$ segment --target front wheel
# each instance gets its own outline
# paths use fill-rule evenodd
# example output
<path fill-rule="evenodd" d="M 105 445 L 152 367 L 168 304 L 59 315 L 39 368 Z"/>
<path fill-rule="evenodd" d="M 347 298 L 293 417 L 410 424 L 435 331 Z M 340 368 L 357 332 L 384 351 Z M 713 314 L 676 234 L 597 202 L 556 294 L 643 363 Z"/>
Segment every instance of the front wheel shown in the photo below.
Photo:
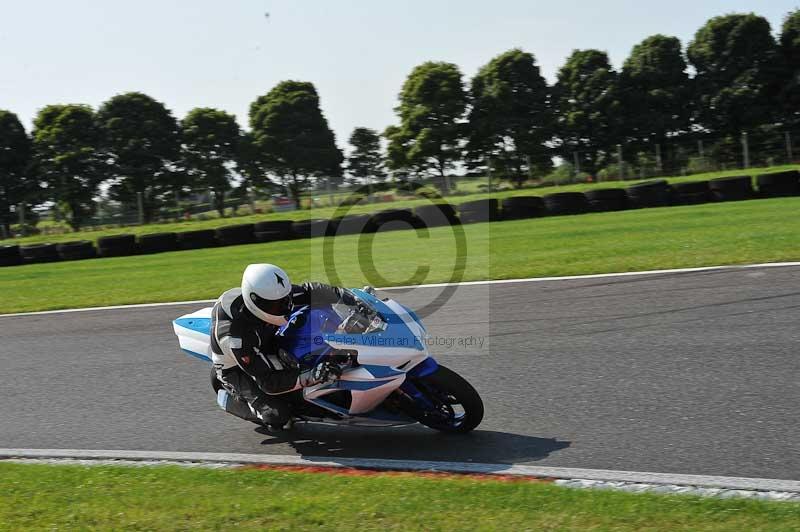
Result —
<path fill-rule="evenodd" d="M 418 413 L 414 417 L 421 423 L 431 428 L 445 432 L 454 433 L 465 433 L 471 431 L 479 425 L 483 418 L 484 410 L 482 401 L 478 393 L 465 379 L 455 372 L 444 366 L 440 365 L 433 374 L 413 381 L 416 386 L 426 399 L 432 403 L 435 410 Z"/>

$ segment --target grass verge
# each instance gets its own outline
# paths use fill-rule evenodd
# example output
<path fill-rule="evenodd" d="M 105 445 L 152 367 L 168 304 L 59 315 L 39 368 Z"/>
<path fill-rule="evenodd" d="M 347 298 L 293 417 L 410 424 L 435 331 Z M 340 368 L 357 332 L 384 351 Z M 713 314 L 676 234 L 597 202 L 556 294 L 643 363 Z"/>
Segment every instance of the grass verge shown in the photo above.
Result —
<path fill-rule="evenodd" d="M 410 475 L 353 476 L 281 471 L 243 471 L 188 469 L 173 467 L 94 467 L 0 464 L 0 492 L 4 496 L 0 511 L 0 530 L 46 529 L 215 530 L 227 529 L 286 530 L 321 528 L 328 530 L 524 530 L 772 530 L 795 530 L 800 518 L 800 505 L 789 503 L 638 494 L 593 490 L 574 490 L 540 483 L 448 478 L 421 478 Z"/>
<path fill-rule="evenodd" d="M 27 244 L 49 242 L 55 243 L 85 239 L 94 241 L 103 236 L 123 234 L 134 234 L 138 235 L 159 232 L 177 232 L 202 229 L 208 229 L 228 225 L 251 223 L 268 220 L 301 220 L 314 218 L 329 219 L 344 212 L 335 207 L 321 207 L 310 210 L 222 218 L 153 224 L 149 225 L 117 228 L 104 228 L 100 230 L 86 230 L 76 233 L 66 232 L 62 234 L 39 235 L 9 240 L 0 240 L 0 244 Z M 493 193 L 477 192 L 477 179 L 468 179 L 463 189 L 472 193 L 466 195 L 450 196 L 444 199 L 456 205 L 464 202 L 488 198 L 502 199 L 514 196 L 541 196 L 556 192 L 579 191 L 601 188 L 624 188 L 643 180 L 613 181 L 533 188 L 517 189 Z M 747 170 L 735 170 L 698 174 L 687 176 L 658 178 L 667 180 L 671 183 L 706 180 L 721 177 L 737 175 L 754 175 L 800 169 L 800 165 L 787 165 L 764 168 L 754 168 Z M 346 211 L 350 214 L 364 214 L 392 208 L 410 208 L 429 204 L 430 200 L 420 199 L 405 199 L 387 203 L 376 203 L 356 205 Z"/>
<path fill-rule="evenodd" d="M 518 278 L 800 260 L 800 198 L 777 199 L 605 213 L 469 225 L 463 227 L 466 255 L 464 264 L 456 264 L 456 241 L 452 228 L 436 228 L 426 231 L 400 231 L 375 234 L 372 242 L 354 235 L 332 238 L 332 252 L 325 255 L 322 238 L 140 256 L 0 268 L 0 313 L 126 304 L 214 298 L 228 288 L 238 285 L 243 267 L 252 262 L 273 262 L 281 265 L 297 280 L 314 279 L 355 287 L 368 283 L 378 286 L 417 284 L 454 280 L 473 280 Z"/>

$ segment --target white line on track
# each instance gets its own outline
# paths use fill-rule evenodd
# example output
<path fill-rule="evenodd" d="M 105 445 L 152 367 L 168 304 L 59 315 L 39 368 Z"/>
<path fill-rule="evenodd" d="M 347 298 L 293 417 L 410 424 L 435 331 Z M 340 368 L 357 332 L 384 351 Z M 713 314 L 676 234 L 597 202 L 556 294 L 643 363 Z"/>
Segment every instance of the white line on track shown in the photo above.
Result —
<path fill-rule="evenodd" d="M 141 451 L 106 450 L 36 449 L 0 449 L 0 460 L 25 459 L 105 460 L 226 463 L 249 465 L 312 466 L 338 468 L 356 468 L 378 470 L 427 471 L 507 475 L 542 478 L 563 479 L 580 479 L 592 481 L 702 487 L 735 490 L 750 490 L 800 494 L 800 481 L 773 479 L 693 475 L 554 467 L 456 462 L 348 458 L 302 457 L 291 455 Z"/>
<path fill-rule="evenodd" d="M 469 281 L 454 283 L 438 283 L 377 288 L 382 291 L 405 290 L 417 288 L 437 288 L 451 286 L 468 286 L 561 281 L 637 276 L 680 274 L 713 271 L 722 271 L 786 267 L 800 267 L 800 262 L 783 262 L 779 263 L 748 264 L 744 265 L 727 265 L 691 268 L 656 270 L 565 276 L 474 281 Z M 135 304 L 42 311 L 4 314 L 0 314 L 0 318 L 7 317 L 47 315 L 52 314 L 115 310 L 188 305 L 210 303 L 216 300 L 204 300 Z"/>

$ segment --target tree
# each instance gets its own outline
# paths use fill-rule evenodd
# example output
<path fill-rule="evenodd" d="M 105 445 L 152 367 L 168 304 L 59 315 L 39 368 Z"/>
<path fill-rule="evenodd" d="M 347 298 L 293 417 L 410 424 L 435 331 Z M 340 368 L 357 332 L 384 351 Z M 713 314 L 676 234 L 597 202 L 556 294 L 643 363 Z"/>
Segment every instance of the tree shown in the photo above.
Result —
<path fill-rule="evenodd" d="M 231 187 L 231 171 L 236 162 L 241 131 L 234 116 L 220 110 L 209 108 L 196 108 L 189 112 L 181 123 L 183 142 L 183 160 L 189 175 L 196 178 L 192 180 L 196 187 L 214 191 L 214 206 L 222 217 L 225 213 L 225 194 Z"/>
<path fill-rule="evenodd" d="M 621 107 L 622 125 L 627 137 L 634 140 L 662 142 L 669 134 L 685 131 L 689 128 L 690 108 L 687 104 L 691 97 L 686 61 L 683 56 L 681 43 L 678 38 L 655 34 L 636 45 L 625 62 L 620 76 L 621 98 L 624 105 Z"/>
<path fill-rule="evenodd" d="M 156 209 L 165 194 L 181 190 L 186 184 L 180 179 L 181 173 L 177 171 L 175 164 L 180 155 L 180 139 L 178 123 L 169 110 L 160 102 L 142 93 L 132 92 L 115 96 L 101 106 L 97 117 L 103 140 L 103 149 L 114 181 L 111 188 L 113 198 L 130 205 L 136 205 L 138 194 L 142 194 L 145 221 L 151 221 Z"/>
<path fill-rule="evenodd" d="M 469 115 L 469 140 L 467 145 L 471 167 L 499 167 L 505 176 L 520 185 L 534 172 L 544 174 L 552 168 L 551 148 L 546 145 L 552 138 L 553 118 L 549 104 L 549 89 L 532 54 L 515 48 L 496 57 L 483 67 L 473 79 L 471 85 L 472 106 Z"/>
<path fill-rule="evenodd" d="M 40 110 L 34 121 L 33 144 L 36 170 L 39 178 L 46 184 L 48 197 L 60 206 L 65 207 L 68 213 L 67 221 L 76 232 L 94 212 L 96 207 L 93 200 L 103 179 L 98 151 L 100 136 L 96 124 L 96 118 L 92 109 L 85 105 L 51 105 Z"/>
<path fill-rule="evenodd" d="M 780 39 L 780 49 L 783 66 L 782 84 L 780 93 L 787 122 L 792 126 L 800 126 L 800 9 L 788 14 L 783 24 Z"/>
<path fill-rule="evenodd" d="M 752 14 L 734 14 L 713 18 L 697 32 L 687 51 L 690 63 L 696 71 L 694 83 L 696 90 L 697 121 L 707 130 L 719 135 L 737 135 L 747 130 L 774 120 L 777 110 L 770 92 L 775 85 L 777 46 L 768 22 L 765 18 Z"/>
<path fill-rule="evenodd" d="M 400 125 L 388 128 L 383 135 L 389 140 L 389 163 L 393 169 L 413 168 L 419 172 L 431 172 L 440 177 L 444 192 L 450 188 L 446 173 L 461 156 L 461 141 L 465 132 L 461 120 L 466 110 L 467 100 L 461 73 L 455 64 L 441 62 L 427 62 L 416 67 L 407 78 L 399 96 L 399 105 L 394 109 L 400 120 Z"/>
<path fill-rule="evenodd" d="M 371 129 L 363 127 L 356 127 L 351 135 L 349 142 L 353 148 L 351 153 L 348 158 L 348 170 L 351 176 L 363 182 L 365 181 L 371 185 L 374 180 L 384 180 L 386 176 L 384 169 L 384 158 L 381 151 L 380 138 L 377 132 Z"/>
<path fill-rule="evenodd" d="M 300 194 L 314 178 L 333 178 L 342 176 L 341 165 L 344 159 L 341 150 L 336 146 L 335 137 L 320 109 L 319 96 L 313 84 L 308 82 L 286 81 L 280 83 L 267 94 L 258 98 L 250 107 L 250 124 L 254 140 L 258 148 L 265 168 L 277 175 L 283 184 L 287 184 L 298 208 L 300 208 Z"/>
<path fill-rule="evenodd" d="M 0 109 L 0 224 L 4 235 L 10 235 L 10 226 L 13 222 L 12 207 L 16 208 L 20 204 L 27 204 L 38 187 L 37 181 L 30 176 L 31 141 L 16 114 Z"/>
<path fill-rule="evenodd" d="M 575 50 L 559 72 L 553 98 L 557 122 L 556 130 L 561 144 L 559 150 L 565 160 L 572 161 L 575 152 L 580 152 L 581 170 L 595 173 L 601 162 L 601 158 L 608 155 L 619 141 L 618 115 L 620 108 L 617 73 L 612 69 L 607 54 L 597 50 Z"/>
<path fill-rule="evenodd" d="M 237 169 L 246 184 L 247 187 L 253 187 L 261 185 L 265 174 L 259 150 L 253 134 L 250 132 L 242 132 L 237 144 L 237 150 L 236 161 Z"/>

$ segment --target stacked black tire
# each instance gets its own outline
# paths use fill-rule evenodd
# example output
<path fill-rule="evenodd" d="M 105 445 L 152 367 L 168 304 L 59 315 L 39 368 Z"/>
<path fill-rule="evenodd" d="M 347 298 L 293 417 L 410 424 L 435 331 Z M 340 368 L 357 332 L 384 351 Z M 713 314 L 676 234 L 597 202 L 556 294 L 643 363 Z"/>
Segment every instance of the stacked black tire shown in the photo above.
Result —
<path fill-rule="evenodd" d="M 696 181 L 692 182 L 676 183 L 672 185 L 672 200 L 674 205 L 694 205 L 706 203 L 711 201 L 711 190 L 708 181 Z"/>
<path fill-rule="evenodd" d="M 45 243 L 22 246 L 20 248 L 20 254 L 25 264 L 33 264 L 55 262 L 60 260 L 56 244 Z"/>
<path fill-rule="evenodd" d="M 261 243 L 285 240 L 292 238 L 292 222 L 287 220 L 274 220 L 259 222 L 254 225 L 254 236 L 256 241 Z"/>
<path fill-rule="evenodd" d="M 409 209 L 391 209 L 378 212 L 371 216 L 368 230 L 379 232 L 408 229 L 417 229 L 423 226 L 422 221 Z"/>
<path fill-rule="evenodd" d="M 458 211 L 460 220 L 462 224 L 489 222 L 499 220 L 499 211 L 497 199 L 491 198 L 466 202 L 459 205 Z"/>
<path fill-rule="evenodd" d="M 737 201 L 750 199 L 754 197 L 754 193 L 751 176 L 735 176 L 713 179 L 709 183 L 712 199 L 715 201 Z"/>
<path fill-rule="evenodd" d="M 585 192 L 585 196 L 588 202 L 590 212 L 607 212 L 624 210 L 629 207 L 628 197 L 624 189 L 614 188 L 607 188 L 605 189 L 596 189 Z"/>
<path fill-rule="evenodd" d="M 655 180 L 641 183 L 628 187 L 626 191 L 629 203 L 632 208 L 648 208 L 669 206 L 671 203 L 671 188 L 666 180 Z"/>
<path fill-rule="evenodd" d="M 91 259 L 97 257 L 97 252 L 92 242 L 85 240 L 77 241 L 61 243 L 56 245 L 56 248 L 59 259 L 66 261 Z"/>
<path fill-rule="evenodd" d="M 415 208 L 414 213 L 424 227 L 435 227 L 459 225 L 461 222 L 456 213 L 455 207 L 449 203 L 426 204 Z"/>
<path fill-rule="evenodd" d="M 297 238 L 308 238 L 323 237 L 329 234 L 335 234 L 336 228 L 335 222 L 331 220 L 321 219 L 312 219 L 308 220 L 297 221 L 292 224 L 292 229 L 293 235 Z"/>
<path fill-rule="evenodd" d="M 371 232 L 375 232 L 372 223 L 372 216 L 368 214 L 358 214 L 356 215 L 347 215 L 331 220 L 336 224 L 335 235 L 354 235 Z"/>
<path fill-rule="evenodd" d="M 215 247 L 217 243 L 215 231 L 212 229 L 207 229 L 203 230 L 197 230 L 178 233 L 177 241 L 178 243 L 178 248 L 182 250 L 199 249 Z"/>
<path fill-rule="evenodd" d="M 545 195 L 543 199 L 548 215 L 569 215 L 582 214 L 589 211 L 589 204 L 585 194 L 578 192 L 563 192 Z"/>
<path fill-rule="evenodd" d="M 0 248 L 0 267 L 7 266 L 13 266 L 22 264 L 22 258 L 20 252 L 20 247 L 17 245 L 2 245 Z"/>
<path fill-rule="evenodd" d="M 759 194 L 762 197 L 771 197 L 794 196 L 800 195 L 800 171 L 789 171 L 783 172 L 760 175 L 756 177 Z"/>
<path fill-rule="evenodd" d="M 507 220 L 526 219 L 540 217 L 546 215 L 546 209 L 544 201 L 541 197 L 531 196 L 516 196 L 503 199 L 502 204 L 502 219 Z"/>
<path fill-rule="evenodd" d="M 227 246 L 249 244 L 255 242 L 255 231 L 254 224 L 239 224 L 220 227 L 215 230 L 216 241 L 223 246 Z"/>
<path fill-rule="evenodd" d="M 177 233 L 167 232 L 169 233 L 156 233 L 141 235 L 138 239 L 139 254 L 150 254 L 174 251 L 178 249 L 178 237 Z"/>
<path fill-rule="evenodd" d="M 134 255 L 137 251 L 136 236 L 127 234 L 125 235 L 117 235 L 101 237 L 97 240 L 97 245 L 100 257 L 117 257 Z"/>

